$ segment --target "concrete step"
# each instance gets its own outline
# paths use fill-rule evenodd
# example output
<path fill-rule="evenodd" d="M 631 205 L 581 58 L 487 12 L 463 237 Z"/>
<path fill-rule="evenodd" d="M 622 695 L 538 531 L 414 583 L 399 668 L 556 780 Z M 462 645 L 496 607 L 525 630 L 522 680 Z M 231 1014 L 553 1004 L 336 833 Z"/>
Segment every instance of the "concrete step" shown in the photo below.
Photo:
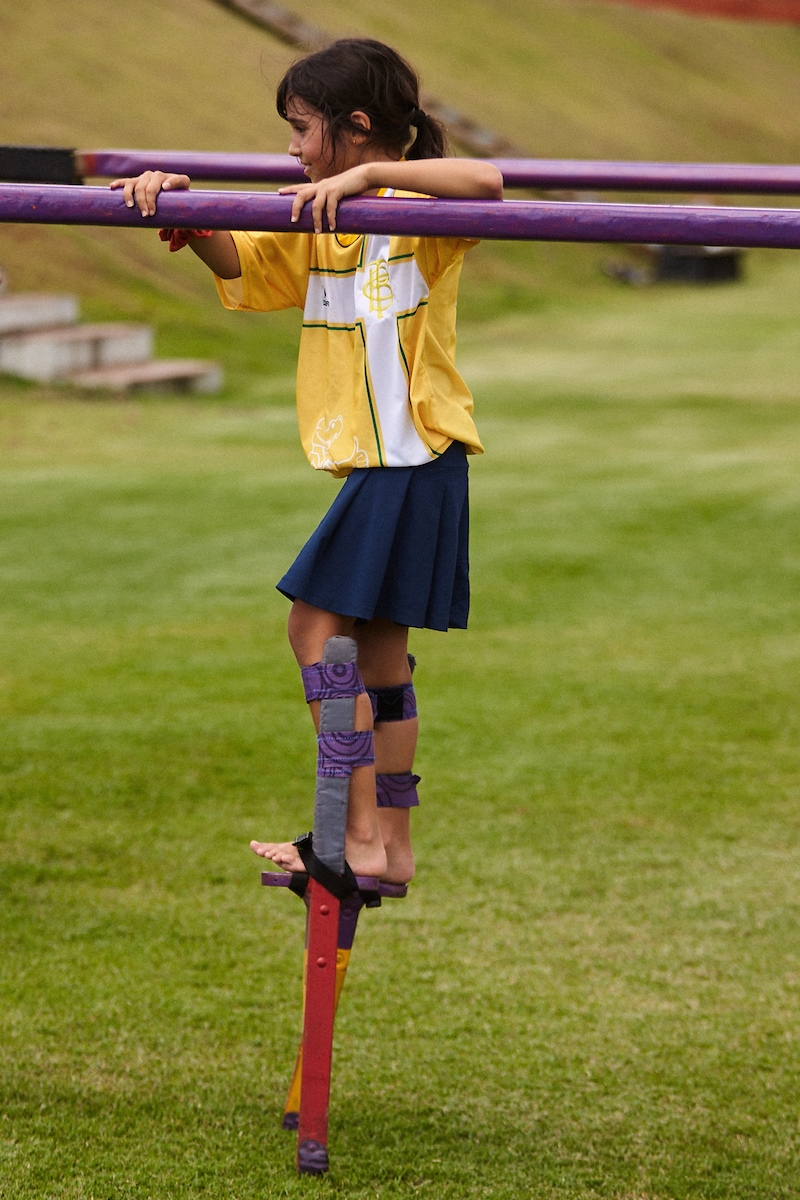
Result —
<path fill-rule="evenodd" d="M 153 353 L 153 331 L 148 325 L 118 322 L 108 322 L 8 334 L 0 338 L 0 371 L 40 382 L 50 382 L 70 376 L 77 372 L 126 364 L 141 363 L 151 358 Z"/>
<path fill-rule="evenodd" d="M 32 293 L 10 293 L 0 295 L 0 336 L 13 332 L 63 326 L 75 324 L 79 318 L 79 302 L 75 295 L 56 295 Z"/>
<path fill-rule="evenodd" d="M 214 361 L 187 359 L 164 359 L 134 364 L 109 366 L 73 373 L 65 381 L 80 387 L 104 389 L 115 392 L 128 392 L 142 390 L 211 393 L 218 391 L 223 381 L 222 368 Z"/>

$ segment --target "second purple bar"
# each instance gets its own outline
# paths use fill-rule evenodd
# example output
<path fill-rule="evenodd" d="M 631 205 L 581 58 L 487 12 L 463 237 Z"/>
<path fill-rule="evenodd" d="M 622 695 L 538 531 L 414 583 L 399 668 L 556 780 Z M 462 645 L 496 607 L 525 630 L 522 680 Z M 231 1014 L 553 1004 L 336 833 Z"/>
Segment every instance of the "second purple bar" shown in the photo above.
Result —
<path fill-rule="evenodd" d="M 689 163 L 529 159 L 493 159 L 503 175 L 505 186 L 550 189 L 675 192 L 729 194 L 800 195 L 800 167 L 795 165 Z M 198 181 L 253 183 L 259 182 L 286 183 L 306 181 L 306 177 L 296 160 L 284 154 L 246 154 L 158 150 L 98 150 L 84 152 L 79 156 L 82 175 L 112 178 L 137 175 L 148 169 L 185 174 Z"/>

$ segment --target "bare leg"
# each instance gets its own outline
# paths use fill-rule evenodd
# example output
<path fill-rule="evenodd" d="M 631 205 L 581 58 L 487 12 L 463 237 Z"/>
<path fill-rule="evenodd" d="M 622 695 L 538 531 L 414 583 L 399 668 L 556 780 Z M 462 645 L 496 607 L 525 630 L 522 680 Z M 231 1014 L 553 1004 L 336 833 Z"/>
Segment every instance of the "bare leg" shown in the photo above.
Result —
<path fill-rule="evenodd" d="M 367 687 L 388 687 L 410 682 L 411 674 L 408 662 L 408 628 L 389 621 L 378 619 L 357 627 L 353 631 L 359 647 L 359 667 Z M 415 867 L 410 836 L 410 810 L 381 808 L 376 811 L 387 857 L 386 880 L 405 884 L 414 877 Z M 376 772 L 383 774 L 399 774 L 412 771 L 418 735 L 418 719 L 378 723 L 375 727 Z"/>
<path fill-rule="evenodd" d="M 387 863 L 378 818 L 375 794 L 375 767 L 367 766 L 353 769 L 350 785 L 346 833 L 346 857 L 355 874 L 381 877 L 385 875 Z M 296 600 L 291 609 L 288 629 L 290 643 L 301 668 L 320 661 L 326 640 L 337 635 L 353 636 L 354 619 L 327 612 Z M 286 871 L 304 870 L 303 863 L 292 843 L 269 843 L 251 842 L 251 849 L 260 856 L 270 859 Z M 372 710 L 368 696 L 362 694 L 355 699 L 355 730 L 372 729 Z M 315 728 L 319 727 L 319 702 L 309 704 Z"/>

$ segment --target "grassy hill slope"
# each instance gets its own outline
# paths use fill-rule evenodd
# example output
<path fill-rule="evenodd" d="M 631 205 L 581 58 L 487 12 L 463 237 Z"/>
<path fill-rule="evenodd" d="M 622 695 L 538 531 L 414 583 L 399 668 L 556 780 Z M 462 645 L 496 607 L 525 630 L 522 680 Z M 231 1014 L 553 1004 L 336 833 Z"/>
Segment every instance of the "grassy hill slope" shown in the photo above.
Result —
<path fill-rule="evenodd" d="M 324 0 L 304 0 L 303 13 L 336 33 L 367 32 L 396 44 L 412 57 L 430 89 L 468 112 L 478 110 L 481 118 L 535 156 L 795 161 L 800 137 L 792 112 L 800 99 L 800 29 L 752 24 L 575 0 L 467 0 L 430 5 L 429 0 L 340 0 L 333 15 Z"/>
<path fill-rule="evenodd" d="M 721 158 L 773 161 L 796 159 L 800 141 L 794 113 L 800 103 L 800 29 L 693 17 L 678 13 L 572 0 L 442 0 L 433 7 L 425 0 L 342 0 L 333 8 L 322 0 L 303 0 L 303 15 L 336 34 L 365 33 L 391 40 L 417 64 L 429 89 L 492 125 L 537 156 Z M 100 6 L 89 0 L 31 0 L 22 7 L 5 0 L 0 9 L 0 34 L 4 47 L 3 140 L 90 146 L 105 144 L 206 149 L 281 150 L 287 139 L 273 108 L 273 85 L 293 51 L 210 0 L 146 0 L 134 7 Z"/>
<path fill-rule="evenodd" d="M 414 0 L 397 9 L 389 0 L 342 0 L 333 11 L 319 0 L 305 0 L 304 15 L 336 33 L 360 32 L 388 38 L 419 65 L 425 85 L 539 155 L 787 160 L 797 157 L 796 109 L 800 100 L 800 30 L 774 26 L 753 26 L 608 5 L 545 0 L 444 1 L 436 6 Z M 284 149 L 287 139 L 272 102 L 274 84 L 293 52 L 210 0 L 144 0 L 134 8 L 100 6 L 89 0 L 33 0 L 21 7 L 4 0 L 0 9 L 0 36 L 5 50 L 1 140 L 83 146 L 118 145 L 253 150 Z M 263 373 L 290 385 L 297 325 L 292 313 L 265 321 L 226 314 L 218 306 L 204 269 L 187 253 L 168 258 L 157 238 L 136 231 L 0 227 L 0 263 L 8 269 L 13 289 L 77 290 L 87 316 L 150 319 L 158 326 L 160 352 L 220 355 L 224 360 L 236 395 L 264 399 Z M 470 256 L 462 296 L 462 317 L 480 318 L 514 306 L 541 307 L 554 299 L 594 303 L 612 288 L 597 272 L 598 251 L 584 247 L 492 245 Z"/>

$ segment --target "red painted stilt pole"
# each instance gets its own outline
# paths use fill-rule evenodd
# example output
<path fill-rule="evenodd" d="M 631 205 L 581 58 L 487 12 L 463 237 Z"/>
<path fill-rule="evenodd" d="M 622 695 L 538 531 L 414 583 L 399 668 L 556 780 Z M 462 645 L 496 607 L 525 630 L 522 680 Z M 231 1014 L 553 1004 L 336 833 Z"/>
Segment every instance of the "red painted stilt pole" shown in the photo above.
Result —
<path fill-rule="evenodd" d="M 303 1035 L 302 1040 L 301 1096 L 298 1131 L 297 1162 L 298 1172 L 306 1174 L 322 1174 L 328 1169 L 327 1141 L 336 983 L 336 961 L 340 902 L 315 880 L 309 879 L 308 937 Z"/>
<path fill-rule="evenodd" d="M 344 983 L 359 916 L 366 894 L 373 905 L 375 898 L 401 898 L 407 895 L 407 885 L 384 883 L 373 877 L 357 877 L 359 892 L 340 902 L 316 880 L 310 878 L 304 898 L 307 908 L 303 1033 L 282 1122 L 283 1129 L 298 1130 L 297 1166 L 300 1173 L 321 1174 L 328 1168 L 327 1127 L 330 1087 L 333 1031 L 336 1007 Z M 262 872 L 262 885 L 289 889 L 292 877 L 282 872 Z"/>

